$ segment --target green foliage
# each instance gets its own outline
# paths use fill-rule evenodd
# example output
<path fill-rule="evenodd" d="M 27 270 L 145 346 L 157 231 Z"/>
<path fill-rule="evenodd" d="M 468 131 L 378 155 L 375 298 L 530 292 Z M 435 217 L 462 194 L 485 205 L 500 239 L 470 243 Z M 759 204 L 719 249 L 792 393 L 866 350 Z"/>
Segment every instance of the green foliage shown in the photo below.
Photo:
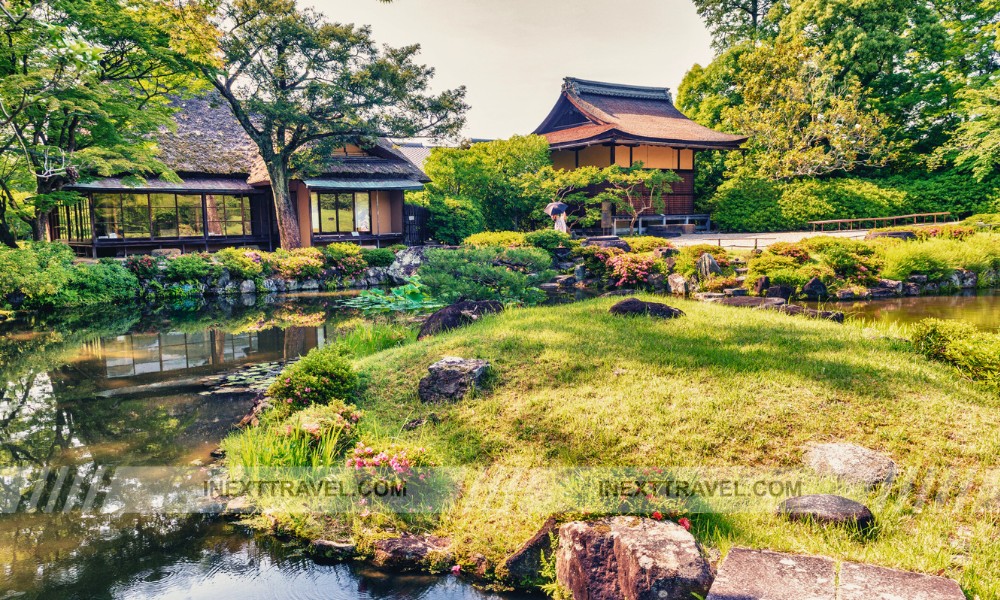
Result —
<path fill-rule="evenodd" d="M 277 429 L 284 427 L 286 435 L 302 438 L 311 445 L 318 445 L 326 439 L 335 439 L 342 452 L 352 445 L 356 436 L 357 425 L 362 417 L 362 412 L 338 399 L 333 399 L 323 405 L 314 404 L 306 407 L 294 413 L 282 422 Z"/>
<path fill-rule="evenodd" d="M 96 264 L 87 264 L 77 265 L 73 270 L 65 288 L 61 294 L 62 298 L 57 303 L 61 305 L 100 304 L 112 304 L 135 300 L 140 289 L 140 284 L 135 275 L 114 259 L 102 259 Z"/>
<path fill-rule="evenodd" d="M 321 250 L 313 247 L 289 250 L 279 249 L 272 253 L 262 253 L 262 261 L 266 272 L 288 279 L 299 281 L 318 278 L 323 272 L 324 266 L 329 265 L 337 275 L 345 275 L 338 269 L 340 263 L 332 262 L 325 253 L 327 249 Z M 349 263 L 353 265 L 360 265 L 360 269 L 364 270 L 364 262 L 360 255 L 360 250 L 356 249 L 356 260 Z M 345 260 L 344 264 L 350 262 Z"/>
<path fill-rule="evenodd" d="M 882 273 L 885 278 L 905 281 L 911 274 L 925 274 L 932 282 L 943 279 L 951 274 L 952 270 L 948 265 L 948 261 L 939 255 L 928 245 L 916 243 L 915 244 L 901 243 L 887 248 L 884 254 L 884 261 L 885 265 Z"/>
<path fill-rule="evenodd" d="M 629 245 L 633 253 L 640 253 L 651 252 L 659 248 L 667 248 L 672 249 L 675 247 L 669 241 L 663 238 L 652 236 L 626 236 L 623 238 Z"/>
<path fill-rule="evenodd" d="M 252 249 L 242 248 L 227 248 L 214 253 L 215 261 L 228 271 L 233 279 L 239 280 L 256 279 L 262 276 L 264 269 L 264 260 L 261 252 Z"/>
<path fill-rule="evenodd" d="M 775 255 L 792 258 L 796 263 L 803 264 L 810 260 L 810 255 L 808 251 L 794 244 L 786 242 L 777 242 L 772 244 L 767 248 L 767 252 Z"/>
<path fill-rule="evenodd" d="M 820 252 L 820 262 L 831 269 L 835 276 L 852 284 L 867 285 L 874 283 L 882 267 L 882 260 L 877 256 L 874 246 L 858 241 L 840 239 L 835 243 L 826 244 Z"/>
<path fill-rule="evenodd" d="M 631 216 L 630 232 L 634 232 L 637 219 L 644 212 L 662 212 L 666 209 L 664 196 L 672 191 L 671 184 L 682 180 L 677 174 L 670 170 L 646 169 L 640 161 L 627 168 L 614 165 L 601 170 L 602 191 L 594 197 L 593 202 L 610 202 L 623 213 Z"/>
<path fill-rule="evenodd" d="M 593 194 L 588 193 L 588 189 L 606 182 L 609 170 L 591 166 L 582 166 L 571 169 L 557 169 L 549 164 L 536 170 L 519 175 L 518 182 L 526 198 L 532 199 L 534 209 L 531 214 L 531 221 L 536 226 L 550 223 L 551 217 L 544 212 L 544 207 L 553 202 L 563 202 L 569 206 L 565 215 L 568 227 L 580 226 L 591 227 L 601 222 L 600 198 Z"/>
<path fill-rule="evenodd" d="M 472 200 L 461 198 L 437 197 L 430 197 L 428 208 L 430 212 L 427 225 L 432 238 L 446 244 L 457 245 L 464 239 L 483 230 L 486 222 L 479 206 Z"/>
<path fill-rule="evenodd" d="M 487 247 L 483 248 L 462 248 L 455 250 L 432 250 L 427 252 L 427 259 L 419 270 L 420 278 L 427 286 L 433 297 L 448 303 L 460 300 L 494 300 L 534 304 L 543 300 L 545 295 L 536 285 L 551 278 L 554 273 L 550 270 L 551 258 L 545 251 L 534 248 L 512 248 Z"/>
<path fill-rule="evenodd" d="M 199 281 L 207 277 L 215 271 L 213 263 L 205 256 L 198 254 L 188 254 L 174 257 L 167 261 L 166 268 L 164 272 L 164 276 L 167 281 L 177 283 L 187 283 Z"/>
<path fill-rule="evenodd" d="M 283 370 L 268 390 L 267 394 L 277 402 L 300 408 L 315 404 L 326 404 L 334 400 L 347 400 L 353 397 L 357 387 L 358 380 L 349 361 L 345 357 L 342 349 L 336 346 L 329 346 L 312 350 L 297 362 Z"/>
<path fill-rule="evenodd" d="M 467 237 L 462 241 L 462 245 L 476 247 L 496 246 L 501 247 L 518 247 L 528 245 L 524 233 L 512 231 L 488 231 L 474 234 Z"/>
<path fill-rule="evenodd" d="M 658 273 L 662 274 L 665 270 L 663 261 L 651 253 L 638 254 L 634 253 L 614 255 L 607 260 L 606 264 L 610 270 L 610 280 L 618 287 L 629 285 L 648 285 L 649 276 Z"/>
<path fill-rule="evenodd" d="M 16 250 L 0 246 L 0 306 L 10 306 L 9 302 L 18 294 L 24 294 L 24 308 L 31 308 L 51 305 L 71 278 L 72 270 L 73 251 L 64 244 L 26 243 Z"/>
<path fill-rule="evenodd" d="M 440 203 L 446 198 L 463 198 L 472 204 L 468 207 L 461 207 L 461 211 L 479 215 L 476 222 L 460 231 L 458 227 L 448 226 L 445 233 L 431 231 L 433 238 L 455 245 L 469 235 L 484 230 L 530 230 L 539 224 L 531 219 L 541 201 L 535 190 L 527 189 L 520 178 L 551 165 L 548 142 L 541 136 L 529 135 L 472 144 L 466 148 L 434 148 L 423 168 L 432 181 L 426 187 L 429 198 L 429 207 L 434 210 L 435 199 Z"/>
<path fill-rule="evenodd" d="M 695 0 L 694 4 L 698 13 L 711 33 L 714 49 L 723 50 L 737 44 L 769 37 L 777 32 L 777 24 L 774 19 L 769 19 L 769 12 L 775 3 L 771 0 Z"/>
<path fill-rule="evenodd" d="M 362 248 L 361 255 L 369 267 L 382 268 L 389 267 L 395 260 L 395 254 L 392 250 L 385 248 Z"/>
<path fill-rule="evenodd" d="M 337 338 L 337 345 L 345 353 L 355 358 L 361 358 L 385 350 L 401 346 L 415 341 L 415 331 L 401 324 L 388 322 L 375 322 L 365 321 Z"/>
<path fill-rule="evenodd" d="M 926 319 L 919 322 L 914 328 L 912 338 L 915 348 L 927 357 L 951 364 L 961 375 L 977 381 L 981 381 L 995 389 L 1000 389 L 1000 334 L 981 331 L 972 325 L 962 321 L 949 321 L 937 319 Z"/>
<path fill-rule="evenodd" d="M 354 308 L 358 308 L 367 313 L 379 313 L 397 311 L 409 311 L 422 310 L 441 307 L 443 304 L 435 300 L 425 285 L 421 283 L 419 276 L 412 276 L 407 283 L 393 288 L 387 292 L 380 289 L 363 290 L 358 296 L 344 301 L 344 305 Z"/>
<path fill-rule="evenodd" d="M 555 251 L 559 248 L 564 248 L 569 249 L 574 246 L 574 242 L 569 234 L 551 229 L 544 229 L 532 232 L 525 234 L 525 241 L 527 245 L 547 251 L 550 255 L 554 255 Z"/>
<path fill-rule="evenodd" d="M 746 178 L 735 178 L 724 182 L 707 204 L 712 216 L 712 220 L 721 231 L 739 231 L 752 232 L 775 231 L 786 229 L 786 221 L 782 215 L 779 203 L 783 186 L 770 180 Z"/>
<path fill-rule="evenodd" d="M 332 243 L 322 248 L 320 257 L 321 263 L 329 269 L 336 278 L 349 279 L 356 277 L 365 271 L 369 265 L 365 259 L 363 251 L 359 245 L 351 243 Z M 310 264 L 306 268 L 306 275 L 291 278 L 308 278 L 318 276 L 319 272 L 315 275 L 311 275 L 314 271 L 314 265 Z M 300 255 L 305 254 L 300 251 Z M 308 256 L 316 256 L 312 254 Z"/>
<path fill-rule="evenodd" d="M 871 182 L 853 179 L 836 179 L 826 181 L 804 180 L 784 186 L 779 205 L 783 219 L 783 227 L 789 229 L 801 229 L 808 228 L 808 221 L 832 219 L 842 219 L 900 215 L 909 213 L 910 206 L 905 193 L 881 187 Z"/>

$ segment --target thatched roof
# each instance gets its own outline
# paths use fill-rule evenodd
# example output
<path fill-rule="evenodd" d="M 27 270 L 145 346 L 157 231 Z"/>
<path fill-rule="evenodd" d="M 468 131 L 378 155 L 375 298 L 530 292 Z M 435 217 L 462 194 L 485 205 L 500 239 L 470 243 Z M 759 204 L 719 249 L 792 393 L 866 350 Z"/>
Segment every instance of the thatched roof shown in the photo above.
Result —
<path fill-rule="evenodd" d="M 218 175 L 249 175 L 254 159 L 258 154 L 256 146 L 233 115 L 229 106 L 219 95 L 214 94 L 188 99 L 177 99 L 173 102 L 179 108 L 174 117 L 177 125 L 175 133 L 164 129 L 157 138 L 161 160 L 177 173 L 194 173 Z"/>
<path fill-rule="evenodd" d="M 386 139 L 380 137 L 375 145 L 364 149 L 368 156 L 342 156 L 330 159 L 312 178 L 335 178 L 348 179 L 387 180 L 398 179 L 426 182 L 430 179 Z M 268 184 L 269 178 L 263 160 L 257 156 L 252 167 L 248 181 L 252 185 Z"/>
<path fill-rule="evenodd" d="M 558 101 L 550 113 L 534 133 L 545 136 L 553 149 L 566 149 L 611 142 L 621 143 L 640 142 L 669 145 L 682 148 L 709 149 L 718 148 L 735 149 L 748 139 L 744 136 L 722 133 L 703 126 L 689 119 L 674 107 L 671 94 L 668 88 L 633 86 L 566 78 Z"/>

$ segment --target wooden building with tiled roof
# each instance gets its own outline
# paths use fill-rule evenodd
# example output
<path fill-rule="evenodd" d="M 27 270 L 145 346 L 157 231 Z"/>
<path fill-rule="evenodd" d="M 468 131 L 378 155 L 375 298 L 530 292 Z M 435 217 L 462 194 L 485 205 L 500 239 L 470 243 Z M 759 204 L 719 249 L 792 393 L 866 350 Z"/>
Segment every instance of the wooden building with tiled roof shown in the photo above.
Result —
<path fill-rule="evenodd" d="M 145 252 L 157 248 L 178 248 L 184 251 L 214 250 L 234 246 L 255 246 L 272 250 L 279 243 L 268 176 L 256 147 L 233 116 L 227 103 L 211 95 L 177 101 L 176 131 L 162 130 L 156 139 L 161 160 L 178 175 L 180 182 L 154 178 L 141 182 L 118 176 L 79 182 L 68 188 L 82 193 L 88 201 L 57 209 L 52 215 L 50 237 L 67 242 L 79 252 L 97 256 L 116 256 Z M 350 144 L 331 153 L 315 175 L 293 180 L 290 187 L 296 202 L 303 245 L 321 245 L 339 240 L 382 246 L 404 240 L 404 190 L 421 190 L 428 177 L 384 138 L 363 147 Z"/>
<path fill-rule="evenodd" d="M 687 118 L 673 104 L 669 88 L 631 86 L 571 78 L 565 78 L 560 96 L 552 110 L 533 133 L 546 137 L 550 145 L 553 164 L 556 168 L 571 169 L 588 165 L 603 167 L 614 165 L 628 167 L 641 161 L 646 168 L 673 169 L 682 180 L 672 185 L 672 193 L 665 198 L 664 216 L 685 216 L 694 214 L 695 151 L 704 150 L 736 150 L 746 141 L 747 137 L 719 132 L 703 126 Z"/>

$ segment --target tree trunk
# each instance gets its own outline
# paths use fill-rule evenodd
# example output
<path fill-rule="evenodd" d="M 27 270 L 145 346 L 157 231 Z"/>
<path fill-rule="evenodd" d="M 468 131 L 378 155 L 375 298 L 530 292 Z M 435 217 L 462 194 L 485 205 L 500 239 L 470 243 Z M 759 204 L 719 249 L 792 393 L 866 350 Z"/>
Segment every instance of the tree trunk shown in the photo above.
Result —
<path fill-rule="evenodd" d="M 289 179 L 287 170 L 284 166 L 268 164 L 267 167 L 270 177 L 281 248 L 288 250 L 302 247 L 298 216 L 289 189 Z"/>
<path fill-rule="evenodd" d="M 33 220 L 32 225 L 33 239 L 36 241 L 46 242 L 50 241 L 49 220 L 49 212 L 38 212 Z"/>

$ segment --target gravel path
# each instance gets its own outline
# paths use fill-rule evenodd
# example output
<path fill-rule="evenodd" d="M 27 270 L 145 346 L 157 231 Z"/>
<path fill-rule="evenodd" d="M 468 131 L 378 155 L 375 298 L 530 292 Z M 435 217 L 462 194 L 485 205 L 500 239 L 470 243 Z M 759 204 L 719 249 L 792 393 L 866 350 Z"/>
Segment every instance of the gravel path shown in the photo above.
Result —
<path fill-rule="evenodd" d="M 804 231 L 748 234 L 744 233 L 703 233 L 687 234 L 677 237 L 668 240 L 677 247 L 706 243 L 729 248 L 743 249 L 764 248 L 776 242 L 789 242 L 794 243 L 806 238 L 822 235 L 858 239 L 864 238 L 868 230 L 847 230 L 822 232 Z"/>

